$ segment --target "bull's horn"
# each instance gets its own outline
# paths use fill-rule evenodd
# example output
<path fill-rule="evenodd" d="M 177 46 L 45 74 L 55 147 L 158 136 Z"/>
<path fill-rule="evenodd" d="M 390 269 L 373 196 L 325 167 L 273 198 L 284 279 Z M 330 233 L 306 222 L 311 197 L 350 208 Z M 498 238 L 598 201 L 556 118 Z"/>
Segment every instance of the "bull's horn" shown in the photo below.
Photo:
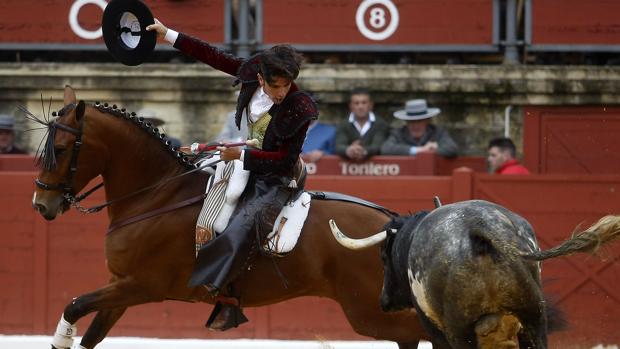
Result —
<path fill-rule="evenodd" d="M 333 219 L 330 219 L 329 222 L 331 230 L 334 236 L 339 243 L 343 246 L 349 249 L 354 250 L 358 250 L 370 247 L 375 245 L 381 242 L 386 238 L 387 234 L 385 230 L 375 234 L 369 237 L 360 239 L 353 239 L 348 237 L 342 232 L 340 230 Z"/>

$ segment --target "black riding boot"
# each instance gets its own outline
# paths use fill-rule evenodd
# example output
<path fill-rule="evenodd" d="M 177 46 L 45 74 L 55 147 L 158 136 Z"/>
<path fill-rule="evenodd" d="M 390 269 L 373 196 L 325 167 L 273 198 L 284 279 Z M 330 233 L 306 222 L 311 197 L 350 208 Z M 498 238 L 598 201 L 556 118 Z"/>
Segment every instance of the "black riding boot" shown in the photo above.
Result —
<path fill-rule="evenodd" d="M 244 196 L 244 204 L 235 214 L 224 231 L 200 250 L 198 254 L 196 264 L 190 282 L 190 286 L 205 285 L 215 295 L 219 294 L 221 290 L 240 274 L 247 265 L 251 256 L 252 245 L 256 243 L 254 231 L 255 219 L 267 207 L 274 209 L 277 205 L 280 210 L 289 198 L 288 189 L 282 186 L 282 181 L 277 178 L 255 176 L 254 181 L 250 180 Z M 216 307 L 210 319 L 231 314 L 238 319 L 247 320 L 238 307 L 222 303 L 220 307 Z"/>

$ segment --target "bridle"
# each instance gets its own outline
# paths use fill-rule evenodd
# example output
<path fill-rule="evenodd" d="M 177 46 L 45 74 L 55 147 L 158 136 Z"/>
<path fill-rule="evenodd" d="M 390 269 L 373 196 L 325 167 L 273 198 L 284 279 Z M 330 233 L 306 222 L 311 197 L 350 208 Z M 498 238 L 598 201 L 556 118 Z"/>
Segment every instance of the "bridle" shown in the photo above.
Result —
<path fill-rule="evenodd" d="M 48 137 L 50 137 L 47 142 L 52 142 L 46 145 L 43 156 L 53 156 L 48 152 L 54 152 L 53 145 L 56 130 L 58 129 L 72 134 L 76 137 L 73 144 L 68 173 L 64 181 L 56 184 L 45 183 L 38 178 L 34 181 L 37 187 L 43 190 L 52 191 L 61 191 L 65 200 L 70 204 L 75 206 L 82 200 L 101 187 L 103 182 L 87 192 L 77 197 L 74 194 L 74 190 L 72 181 L 77 171 L 77 163 L 80 150 L 82 145 L 82 141 L 84 122 L 85 116 L 80 119 L 79 128 L 74 128 L 60 123 L 56 121 L 49 122 L 47 125 L 50 131 Z M 76 103 L 71 103 L 62 108 L 58 113 L 58 116 L 62 116 L 76 107 Z M 49 171 L 55 168 L 48 168 Z"/>

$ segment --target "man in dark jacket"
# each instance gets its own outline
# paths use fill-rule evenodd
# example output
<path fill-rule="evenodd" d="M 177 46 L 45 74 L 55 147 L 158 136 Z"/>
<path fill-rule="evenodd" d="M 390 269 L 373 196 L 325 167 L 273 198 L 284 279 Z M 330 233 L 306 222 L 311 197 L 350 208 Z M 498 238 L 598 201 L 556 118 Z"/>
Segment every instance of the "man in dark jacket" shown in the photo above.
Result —
<path fill-rule="evenodd" d="M 431 123 L 431 118 L 439 114 L 440 108 L 428 108 L 426 100 L 420 99 L 406 101 L 405 110 L 395 111 L 394 116 L 398 119 L 407 121 L 407 125 L 397 129 L 393 129 L 385 142 L 381 148 L 381 154 L 386 155 L 407 155 L 414 156 L 419 153 L 436 153 L 442 156 L 449 157 L 453 157 L 458 155 L 458 146 L 450 136 L 446 130 Z"/>
<path fill-rule="evenodd" d="M 318 117 L 317 105 L 308 94 L 300 91 L 294 81 L 299 75 L 301 56 L 289 45 L 277 45 L 246 60 L 226 53 L 203 41 L 169 29 L 156 20 L 155 24 L 148 26 L 146 30 L 153 30 L 179 50 L 221 71 L 237 77 L 236 83 L 242 83 L 237 103 L 235 118 L 237 128 L 245 121 L 248 126 L 248 139 L 258 139 L 259 147 L 246 149 L 219 147 L 221 159 L 227 161 L 240 159 L 243 163 L 244 169 L 252 172 L 239 208 L 224 231 L 213 240 L 202 247 L 198 254 L 195 268 L 190 282 L 190 286 L 205 285 L 213 295 L 219 295 L 221 290 L 229 296 L 235 291 L 229 288 L 224 289 L 245 267 L 253 244 L 257 244 L 253 228 L 256 223 L 262 226 L 273 224 L 277 214 L 292 194 L 291 188 L 298 184 L 293 180 L 295 167 L 298 161 L 309 123 Z M 237 306 L 237 302 L 217 304 L 208 322 L 209 327 L 224 330 L 247 321 Z M 258 216 L 262 217 L 261 222 L 254 222 Z"/>
<path fill-rule="evenodd" d="M 373 113 L 373 103 L 369 91 L 364 88 L 356 88 L 351 91 L 349 104 L 350 112 L 349 117 L 341 122 L 336 129 L 336 154 L 351 160 L 361 161 L 380 153 L 380 149 L 389 132 L 389 126 L 385 121 L 378 117 Z"/>

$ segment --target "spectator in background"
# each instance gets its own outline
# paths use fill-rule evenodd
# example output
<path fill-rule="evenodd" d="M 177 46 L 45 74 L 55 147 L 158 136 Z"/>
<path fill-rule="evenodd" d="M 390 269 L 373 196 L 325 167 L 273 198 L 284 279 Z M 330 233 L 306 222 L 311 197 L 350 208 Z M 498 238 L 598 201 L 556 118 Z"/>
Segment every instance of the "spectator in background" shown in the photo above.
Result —
<path fill-rule="evenodd" d="M 389 130 L 389 126 L 385 121 L 378 117 L 372 112 L 373 104 L 369 91 L 364 88 L 356 88 L 351 91 L 349 104 L 350 112 L 348 119 L 341 122 L 336 129 L 336 154 L 352 160 L 364 160 L 371 156 L 380 154 L 381 146 L 387 137 Z"/>
<path fill-rule="evenodd" d="M 142 117 L 148 122 L 149 122 L 155 127 L 159 128 L 161 133 L 165 133 L 167 137 L 170 141 L 172 146 L 177 148 L 181 147 L 181 141 L 177 138 L 170 136 L 162 127 L 165 123 L 165 121 L 157 117 L 157 113 L 151 109 L 141 109 L 137 114 L 137 116 Z"/>
<path fill-rule="evenodd" d="M 313 163 L 319 160 L 324 155 L 333 154 L 335 149 L 335 141 L 336 129 L 334 126 L 319 122 L 317 120 L 313 120 L 308 129 L 304 143 L 302 147 L 302 153 L 301 155 L 304 161 Z"/>
<path fill-rule="evenodd" d="M 19 148 L 15 144 L 14 119 L 12 116 L 4 114 L 0 114 L 0 154 L 26 154 L 28 153 Z"/>
<path fill-rule="evenodd" d="M 490 173 L 502 174 L 523 175 L 529 174 L 529 170 L 520 164 L 516 159 L 516 148 L 513 142 L 510 138 L 495 138 L 490 141 L 488 147 L 488 159 Z"/>
<path fill-rule="evenodd" d="M 381 154 L 386 155 L 409 155 L 414 156 L 419 153 L 436 153 L 439 155 L 447 157 L 454 157 L 458 155 L 458 146 L 450 136 L 446 130 L 431 123 L 431 119 L 440 113 L 440 108 L 428 108 L 426 100 L 422 99 L 408 100 L 405 105 L 405 109 L 397 111 L 393 115 L 398 119 L 405 120 L 407 124 L 400 128 L 391 130 L 390 135 L 381 147 Z"/>
<path fill-rule="evenodd" d="M 242 142 L 247 140 L 248 134 L 247 123 L 241 121 L 240 129 L 236 127 L 235 118 L 236 111 L 232 111 L 227 114 L 227 118 L 225 123 L 220 132 L 214 139 L 215 142 L 221 142 L 225 143 L 232 142 Z"/>

